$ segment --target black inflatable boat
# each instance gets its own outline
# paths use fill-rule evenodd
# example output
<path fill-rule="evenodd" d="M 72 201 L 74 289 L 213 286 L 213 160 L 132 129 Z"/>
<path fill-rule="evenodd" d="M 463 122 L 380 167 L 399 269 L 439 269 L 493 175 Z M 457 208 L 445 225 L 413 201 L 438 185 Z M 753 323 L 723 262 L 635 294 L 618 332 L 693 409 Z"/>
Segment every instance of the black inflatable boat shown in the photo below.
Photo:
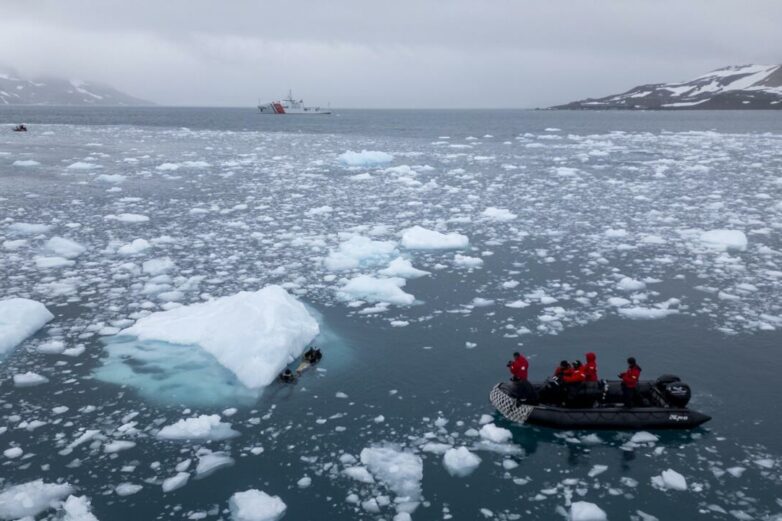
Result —
<path fill-rule="evenodd" d="M 655 381 L 639 381 L 636 403 L 631 407 L 624 407 L 620 381 L 604 381 L 575 384 L 562 384 L 554 377 L 541 384 L 534 384 L 527 382 L 505 382 L 495 385 L 489 396 L 490 402 L 503 416 L 512 421 L 562 429 L 612 429 L 629 430 L 652 429 L 692 429 L 708 421 L 711 417 L 686 407 L 691 395 L 689 386 L 673 375 L 663 375 Z"/>

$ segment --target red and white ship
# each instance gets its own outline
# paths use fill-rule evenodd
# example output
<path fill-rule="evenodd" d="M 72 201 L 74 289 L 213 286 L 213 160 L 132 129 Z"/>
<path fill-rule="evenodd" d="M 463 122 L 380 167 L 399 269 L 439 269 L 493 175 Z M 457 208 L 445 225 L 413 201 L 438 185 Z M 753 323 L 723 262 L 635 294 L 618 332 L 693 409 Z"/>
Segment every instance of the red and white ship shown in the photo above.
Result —
<path fill-rule="evenodd" d="M 326 109 L 319 107 L 308 107 L 303 105 L 303 100 L 295 100 L 292 95 L 290 90 L 287 98 L 278 101 L 274 101 L 266 104 L 258 104 L 259 113 L 266 114 L 286 115 L 315 114 L 331 114 L 330 109 Z"/>

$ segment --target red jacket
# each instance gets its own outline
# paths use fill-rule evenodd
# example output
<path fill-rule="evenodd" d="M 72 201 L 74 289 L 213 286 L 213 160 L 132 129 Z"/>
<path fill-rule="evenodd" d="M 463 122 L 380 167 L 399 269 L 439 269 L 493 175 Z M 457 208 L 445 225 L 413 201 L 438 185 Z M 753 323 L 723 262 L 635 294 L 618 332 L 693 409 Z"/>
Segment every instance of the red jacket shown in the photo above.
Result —
<path fill-rule="evenodd" d="M 577 369 L 570 370 L 570 374 L 567 374 L 567 370 L 563 375 L 563 379 L 565 383 L 578 383 L 586 381 L 585 379 L 585 375 L 583 366 Z"/>
<path fill-rule="evenodd" d="M 573 374 L 573 369 L 569 367 L 568 368 L 564 368 L 560 365 L 558 365 L 555 369 L 554 373 L 554 377 L 560 378 L 561 379 L 565 379 L 563 378 L 568 377 Z"/>
<path fill-rule="evenodd" d="M 522 354 L 514 360 L 509 369 L 513 376 L 519 380 L 528 380 L 528 371 L 529 365 L 527 360 Z"/>
<path fill-rule="evenodd" d="M 595 353 L 589 352 L 591 353 L 586 353 L 586 363 L 583 367 L 586 382 L 597 382 L 598 380 L 596 357 Z"/>
<path fill-rule="evenodd" d="M 629 367 L 628 370 L 620 374 L 620 377 L 624 385 L 628 388 L 633 389 L 637 387 L 641 372 L 641 368 L 636 365 L 635 366 Z"/>

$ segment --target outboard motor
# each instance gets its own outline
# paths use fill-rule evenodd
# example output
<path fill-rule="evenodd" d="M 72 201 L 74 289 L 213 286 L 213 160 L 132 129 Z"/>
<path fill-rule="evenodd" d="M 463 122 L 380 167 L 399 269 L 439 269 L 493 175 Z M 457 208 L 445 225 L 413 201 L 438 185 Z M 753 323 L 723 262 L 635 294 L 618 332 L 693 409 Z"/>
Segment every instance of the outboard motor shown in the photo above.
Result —
<path fill-rule="evenodd" d="M 661 391 L 665 399 L 671 406 L 684 408 L 687 405 L 691 397 L 691 391 L 689 385 L 680 381 L 679 381 L 662 384 Z"/>

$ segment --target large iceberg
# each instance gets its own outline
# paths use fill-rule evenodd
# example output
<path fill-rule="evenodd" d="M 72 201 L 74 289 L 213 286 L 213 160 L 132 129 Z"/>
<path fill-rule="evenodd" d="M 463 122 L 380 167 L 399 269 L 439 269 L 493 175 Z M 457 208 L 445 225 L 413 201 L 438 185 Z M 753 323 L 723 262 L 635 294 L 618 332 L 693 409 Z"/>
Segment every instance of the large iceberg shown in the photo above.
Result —
<path fill-rule="evenodd" d="M 240 292 L 235 295 L 155 313 L 141 319 L 134 325 L 120 332 L 120 336 L 131 336 L 142 342 L 165 342 L 178 345 L 197 346 L 213 356 L 222 365 L 233 373 L 243 385 L 249 388 L 259 388 L 269 385 L 287 364 L 291 363 L 319 333 L 318 323 L 301 303 L 279 286 L 271 285 L 255 292 Z"/>
<path fill-rule="evenodd" d="M 20 298 L 0 299 L 0 354 L 10 350 L 37 331 L 54 317 L 42 303 L 28 299 Z"/>

